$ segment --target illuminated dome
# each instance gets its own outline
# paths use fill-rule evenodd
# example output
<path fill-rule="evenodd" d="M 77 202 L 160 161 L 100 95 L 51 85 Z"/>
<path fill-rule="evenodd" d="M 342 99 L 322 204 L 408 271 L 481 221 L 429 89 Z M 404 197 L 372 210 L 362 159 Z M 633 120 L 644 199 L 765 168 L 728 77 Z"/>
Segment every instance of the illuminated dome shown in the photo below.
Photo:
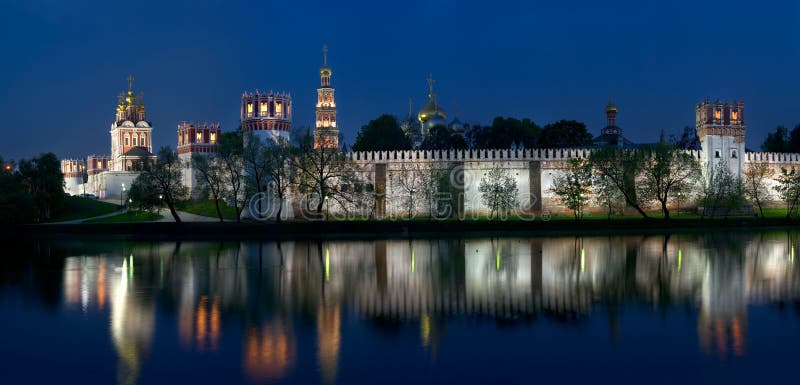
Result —
<path fill-rule="evenodd" d="M 606 106 L 605 111 L 607 113 L 617 113 L 618 111 L 617 107 L 616 107 L 612 101 L 609 101 L 608 105 Z"/>
<path fill-rule="evenodd" d="M 326 65 L 324 65 L 324 66 L 320 68 L 320 75 L 331 76 L 332 72 L 331 68 L 330 68 Z"/>
<path fill-rule="evenodd" d="M 418 118 L 421 123 L 424 123 L 434 118 L 442 119 L 442 120 L 446 119 L 446 115 L 442 108 L 435 103 L 433 96 L 428 103 L 420 110 L 418 114 Z"/>

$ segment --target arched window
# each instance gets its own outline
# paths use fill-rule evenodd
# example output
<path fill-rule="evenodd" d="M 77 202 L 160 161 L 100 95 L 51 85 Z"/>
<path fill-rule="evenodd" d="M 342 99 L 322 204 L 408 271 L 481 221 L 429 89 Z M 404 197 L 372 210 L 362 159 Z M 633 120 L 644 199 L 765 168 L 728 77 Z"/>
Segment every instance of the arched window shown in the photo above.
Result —
<path fill-rule="evenodd" d="M 140 141 L 140 146 L 145 147 L 146 147 L 146 134 L 141 134 Z"/>
<path fill-rule="evenodd" d="M 202 143 L 203 139 L 203 135 L 201 131 L 198 131 L 196 134 L 196 143 Z"/>
<path fill-rule="evenodd" d="M 132 137 L 132 142 L 133 146 L 138 146 L 138 135 L 136 134 L 135 133 Z"/>
<path fill-rule="evenodd" d="M 130 146 L 130 138 L 128 134 L 125 134 L 124 141 L 124 145 L 126 146 Z"/>

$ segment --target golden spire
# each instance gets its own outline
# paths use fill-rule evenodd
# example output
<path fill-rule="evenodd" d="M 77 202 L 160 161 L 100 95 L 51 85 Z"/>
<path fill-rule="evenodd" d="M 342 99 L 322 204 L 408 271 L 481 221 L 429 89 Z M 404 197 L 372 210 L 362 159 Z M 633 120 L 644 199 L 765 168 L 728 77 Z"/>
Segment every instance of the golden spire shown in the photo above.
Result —
<path fill-rule="evenodd" d="M 134 77 L 131 75 L 130 74 L 128 78 L 129 86 L 128 95 L 133 95 L 133 87 Z"/>
<path fill-rule="evenodd" d="M 327 66 L 327 53 L 328 51 L 327 44 L 324 44 L 323 47 L 323 66 Z"/>
<path fill-rule="evenodd" d="M 409 98 L 409 102 L 408 100 L 409 106 L 409 116 L 412 116 L 413 114 L 413 98 Z"/>

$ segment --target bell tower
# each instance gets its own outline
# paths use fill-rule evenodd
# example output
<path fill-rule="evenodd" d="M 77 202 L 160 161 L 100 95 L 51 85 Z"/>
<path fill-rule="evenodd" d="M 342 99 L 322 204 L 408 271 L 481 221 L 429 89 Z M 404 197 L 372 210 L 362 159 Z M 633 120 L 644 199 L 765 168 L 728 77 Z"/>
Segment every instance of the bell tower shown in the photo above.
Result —
<path fill-rule="evenodd" d="M 134 76 L 128 76 L 128 92 L 120 93 L 116 113 L 116 118 L 110 129 L 111 141 L 111 164 L 109 168 L 113 171 L 135 171 L 138 162 L 153 158 L 152 149 L 152 127 L 146 119 L 145 107 L 142 94 L 135 95 L 134 88 Z"/>
<path fill-rule="evenodd" d="M 323 48 L 323 65 L 320 69 L 321 85 L 318 89 L 318 100 L 316 104 L 316 119 L 314 133 L 314 148 L 339 148 L 338 137 L 339 131 L 336 119 L 336 106 L 334 98 L 334 88 L 331 87 L 330 79 L 333 71 L 327 66 L 327 44 Z"/>
<path fill-rule="evenodd" d="M 746 129 L 744 117 L 744 103 L 740 101 L 734 101 L 730 103 L 717 101 L 711 102 L 709 98 L 696 105 L 696 129 L 702 148 L 702 159 L 704 172 L 709 172 L 714 165 L 720 162 L 726 165 L 735 176 L 741 177 L 743 173 L 745 146 L 745 133 Z"/>

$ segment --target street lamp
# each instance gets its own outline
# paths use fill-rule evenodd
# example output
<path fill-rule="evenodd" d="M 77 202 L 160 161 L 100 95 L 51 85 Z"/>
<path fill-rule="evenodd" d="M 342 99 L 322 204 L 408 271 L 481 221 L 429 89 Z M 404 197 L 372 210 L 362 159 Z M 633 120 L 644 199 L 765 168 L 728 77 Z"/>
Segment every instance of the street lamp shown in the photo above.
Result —
<path fill-rule="evenodd" d="M 124 182 L 123 184 L 122 182 L 121 187 L 120 202 L 120 206 L 123 206 L 124 203 L 123 202 L 124 197 L 123 197 L 126 190 Z"/>
<path fill-rule="evenodd" d="M 159 194 L 159 213 L 163 205 L 163 195 L 161 194 Z"/>

